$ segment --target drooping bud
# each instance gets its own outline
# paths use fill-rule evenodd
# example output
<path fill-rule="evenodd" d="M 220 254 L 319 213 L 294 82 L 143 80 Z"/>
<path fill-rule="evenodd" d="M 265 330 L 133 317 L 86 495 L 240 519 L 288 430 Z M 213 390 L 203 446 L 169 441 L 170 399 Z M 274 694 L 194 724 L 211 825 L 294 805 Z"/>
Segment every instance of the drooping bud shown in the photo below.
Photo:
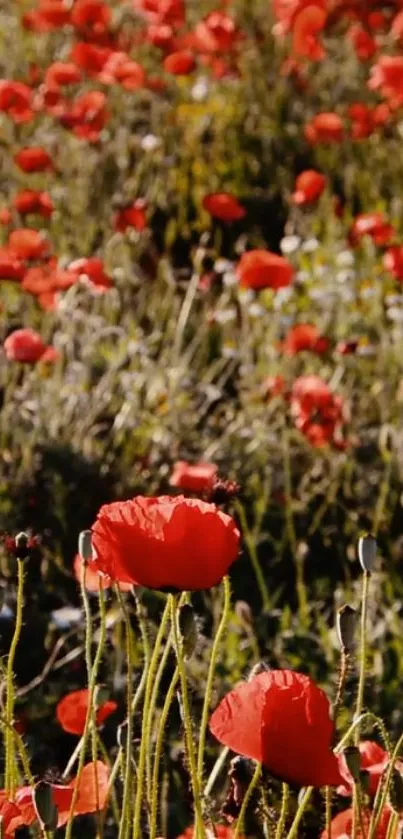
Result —
<path fill-rule="evenodd" d="M 33 796 L 33 803 L 39 820 L 45 829 L 52 831 L 56 830 L 58 821 L 58 811 L 54 802 L 53 791 L 51 785 L 45 782 L 40 782 L 34 787 Z"/>
<path fill-rule="evenodd" d="M 358 555 L 361 566 L 364 571 L 370 573 L 374 570 L 377 552 L 377 543 L 375 537 L 369 533 L 359 539 L 358 546 Z"/>
<path fill-rule="evenodd" d="M 90 530 L 85 530 L 80 532 L 79 536 L 78 547 L 78 552 L 85 562 L 89 562 L 93 558 L 92 539 L 92 534 Z"/>
<path fill-rule="evenodd" d="M 128 741 L 128 723 L 129 722 L 125 721 L 117 727 L 116 735 L 117 745 L 121 748 L 126 750 Z"/>
<path fill-rule="evenodd" d="M 184 604 L 181 608 L 179 614 L 179 626 L 182 637 L 184 653 L 187 658 L 191 657 L 196 647 L 198 639 L 198 630 L 197 623 L 193 607 L 189 604 Z"/>
<path fill-rule="evenodd" d="M 398 770 L 394 768 L 390 787 L 389 792 L 389 798 L 392 808 L 400 814 L 403 809 L 403 780 L 402 776 Z"/>
<path fill-rule="evenodd" d="M 356 610 L 346 604 L 338 609 L 336 619 L 336 628 L 338 640 L 341 648 L 343 652 L 348 653 L 352 652 L 354 648 L 354 638 L 356 626 Z"/>
<path fill-rule="evenodd" d="M 347 767 L 356 783 L 359 783 L 361 779 L 360 777 L 361 771 L 361 756 L 358 747 L 354 746 L 347 746 L 343 751 L 343 756 L 345 760 Z"/>

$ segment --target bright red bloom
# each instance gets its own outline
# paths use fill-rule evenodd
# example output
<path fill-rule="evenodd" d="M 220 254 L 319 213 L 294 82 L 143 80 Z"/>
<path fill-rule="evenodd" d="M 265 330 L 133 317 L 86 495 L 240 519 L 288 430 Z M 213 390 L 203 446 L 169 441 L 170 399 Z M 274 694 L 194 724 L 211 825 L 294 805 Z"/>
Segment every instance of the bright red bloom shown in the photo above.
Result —
<path fill-rule="evenodd" d="M 62 0 L 40 0 L 38 8 L 30 12 L 25 13 L 21 19 L 25 28 L 40 32 L 48 32 L 60 28 L 69 23 L 71 11 L 69 6 Z"/>
<path fill-rule="evenodd" d="M 84 732 L 87 713 L 88 709 L 89 689 L 84 689 L 71 692 L 62 698 L 57 705 L 56 710 L 56 716 L 59 723 L 65 732 L 75 735 L 81 736 Z M 99 728 L 106 720 L 117 708 L 117 702 L 110 700 L 102 703 L 96 710 L 96 724 Z"/>
<path fill-rule="evenodd" d="M 341 341 L 336 345 L 335 352 L 336 352 L 342 355 L 351 355 L 355 353 L 359 345 L 359 341 L 354 339 L 346 341 Z"/>
<path fill-rule="evenodd" d="M 274 397 L 279 396 L 283 396 L 285 392 L 286 388 L 286 383 L 284 377 L 278 374 L 274 376 L 268 376 L 262 383 L 261 388 L 261 392 L 264 398 L 268 399 Z"/>
<path fill-rule="evenodd" d="M 55 360 L 47 350 L 51 350 L 55 353 L 54 349 L 45 344 L 39 334 L 30 328 L 23 328 L 13 331 L 5 340 L 3 346 L 6 358 L 11 361 L 17 361 L 23 363 L 35 363 L 40 360 L 44 360 L 48 361 Z"/>
<path fill-rule="evenodd" d="M 112 15 L 111 10 L 102 0 L 76 0 L 71 11 L 71 22 L 78 32 L 89 35 L 94 34 L 98 35 L 104 33 L 110 27 Z"/>
<path fill-rule="evenodd" d="M 132 205 L 121 209 L 114 215 L 113 224 L 115 231 L 124 232 L 129 228 L 133 228 L 139 231 L 145 230 L 147 223 L 146 211 L 147 205 L 143 199 L 139 199 Z"/>
<path fill-rule="evenodd" d="M 41 147 L 28 147 L 20 150 L 14 157 L 15 162 L 19 168 L 28 173 L 42 171 L 53 168 L 52 159 L 46 150 Z"/>
<path fill-rule="evenodd" d="M 295 204 L 301 205 L 314 202 L 319 199 L 326 186 L 326 177 L 315 170 L 305 170 L 297 176 L 295 183 L 295 190 L 292 196 L 292 199 Z"/>
<path fill-rule="evenodd" d="M 139 584 L 152 589 L 203 590 L 218 584 L 238 555 L 240 534 L 233 519 L 219 510 L 216 506 L 197 499 L 164 496 L 153 498 L 139 496 L 129 501 L 118 502 L 103 506 L 92 529 L 95 557 L 94 566 L 114 580 Z"/>
<path fill-rule="evenodd" d="M 389 121 L 391 113 L 389 107 L 386 103 L 382 103 L 374 107 L 370 107 L 363 103 L 354 103 L 348 107 L 348 114 L 352 122 L 351 135 L 354 139 L 364 139 L 368 137 L 378 128 L 384 125 Z"/>
<path fill-rule="evenodd" d="M 70 60 L 74 63 L 81 69 L 90 75 L 96 75 L 102 71 L 113 51 L 108 47 L 102 46 L 94 44 L 81 41 L 74 44 L 70 54 Z"/>
<path fill-rule="evenodd" d="M 384 56 L 380 57 L 376 63 L 371 67 L 371 76 L 367 86 L 373 90 L 379 90 L 384 97 L 389 98 L 396 98 L 400 102 L 403 96 L 403 56 Z"/>
<path fill-rule="evenodd" d="M 232 828 L 224 825 L 214 825 L 214 834 L 209 831 L 206 826 L 206 835 L 207 839 L 234 839 L 234 832 Z M 189 827 L 176 839 L 194 839 L 195 835 L 195 831 L 194 827 Z M 246 838 L 240 835 L 239 839 L 244 839 Z"/>
<path fill-rule="evenodd" d="M 271 288 L 275 290 L 290 285 L 293 279 L 294 269 L 287 260 L 283 257 L 270 251 L 257 249 L 246 252 L 242 255 L 237 267 L 237 272 L 240 282 L 241 287 L 258 290 L 266 288 Z"/>
<path fill-rule="evenodd" d="M 58 90 L 60 87 L 77 83 L 81 81 L 81 73 L 78 67 L 72 62 L 64 62 L 56 61 L 47 68 L 44 81 L 46 87 L 51 90 Z"/>
<path fill-rule="evenodd" d="M 15 254 L 6 247 L 0 247 L 0 280 L 9 280 L 18 281 L 22 280 L 25 271 L 25 267 L 23 262 L 17 258 Z"/>
<path fill-rule="evenodd" d="M 207 15 L 204 19 L 198 22 L 194 30 L 191 40 L 192 44 L 198 51 L 206 53 L 227 53 L 232 50 L 239 40 L 240 34 L 233 19 L 227 14 L 219 10 L 215 10 Z"/>
<path fill-rule="evenodd" d="M 403 9 L 395 16 L 390 27 L 390 31 L 393 37 L 398 41 L 401 46 L 403 42 Z"/>
<path fill-rule="evenodd" d="M 293 28 L 293 44 L 292 49 L 295 56 L 308 58 L 313 61 L 318 61 L 323 60 L 326 54 L 322 46 L 318 40 L 318 36 L 325 26 L 327 15 L 326 11 L 317 5 L 312 4 L 307 6 L 300 11 L 294 19 Z"/>
<path fill-rule="evenodd" d="M 52 214 L 54 210 L 54 206 L 50 196 L 46 191 L 23 190 L 14 197 L 13 204 L 18 213 L 25 215 L 31 213 L 36 213 L 45 218 L 49 218 Z"/>
<path fill-rule="evenodd" d="M 85 577 L 85 586 L 86 590 L 92 593 L 98 593 L 100 586 L 104 591 L 113 585 L 111 578 L 93 569 L 87 563 Z M 84 561 L 80 554 L 76 554 L 73 566 L 74 575 L 78 583 L 81 584 L 82 576 L 82 569 Z M 121 591 L 129 591 L 132 589 L 132 585 L 127 583 L 116 583 Z"/>
<path fill-rule="evenodd" d="M 274 28 L 274 34 L 282 36 L 291 30 L 294 24 L 296 18 L 306 7 L 315 6 L 326 10 L 327 0 L 274 0 L 273 5 L 273 10 L 276 18 L 279 22 Z"/>
<path fill-rule="evenodd" d="M 188 75 L 196 68 L 196 62 L 194 56 L 189 52 L 185 50 L 172 53 L 165 58 L 163 64 L 165 71 L 174 75 Z"/>
<path fill-rule="evenodd" d="M 109 770 L 106 764 L 98 761 L 84 766 L 78 784 L 78 793 L 73 815 L 83 815 L 96 812 L 105 808 L 109 791 L 108 786 Z M 33 798 L 34 788 L 26 786 L 18 789 L 13 804 L 7 800 L 5 792 L 0 791 L 0 814 L 5 817 L 5 839 L 13 836 L 18 828 L 35 824 L 38 820 Z M 56 784 L 50 784 L 53 802 L 58 812 L 57 828 L 63 827 L 69 820 L 71 806 L 77 781 L 73 779 L 68 785 Z"/>
<path fill-rule="evenodd" d="M 204 209 L 211 214 L 211 216 L 222 221 L 227 222 L 237 221 L 245 217 L 246 211 L 235 197 L 228 193 L 212 193 L 204 197 L 203 204 Z"/>
<path fill-rule="evenodd" d="M 312 445 L 320 447 L 330 443 L 338 443 L 343 422 L 343 404 L 341 398 L 333 394 L 326 382 L 317 375 L 303 375 L 296 379 L 291 390 L 291 412 L 296 426 L 304 435 Z"/>
<path fill-rule="evenodd" d="M 172 473 L 169 481 L 170 485 L 181 489 L 185 491 L 189 491 L 197 493 L 201 493 L 212 488 L 215 479 L 217 475 L 217 465 L 210 463 L 200 462 L 195 464 L 191 464 L 186 461 L 177 461 L 174 465 Z"/>
<path fill-rule="evenodd" d="M 373 212 L 371 213 L 364 213 L 357 216 L 352 225 L 349 234 L 350 243 L 354 246 L 358 245 L 364 236 L 369 236 L 377 246 L 381 246 L 389 244 L 395 233 L 393 226 L 386 220 L 381 212 Z"/>
<path fill-rule="evenodd" d="M 284 781 L 304 786 L 335 786 L 340 783 L 341 776 L 337 759 L 331 749 L 334 727 L 330 714 L 330 703 L 326 696 L 310 677 L 287 669 L 264 672 L 239 685 L 224 698 L 211 717 L 210 730 L 220 742 L 239 754 L 262 763 L 275 776 Z"/>
<path fill-rule="evenodd" d="M 338 143 L 342 141 L 344 136 L 344 128 L 342 119 L 336 113 L 330 112 L 324 112 L 316 115 L 305 127 L 305 138 L 313 145 L 320 143 Z"/>
<path fill-rule="evenodd" d="M 366 770 L 368 781 L 368 792 L 371 797 L 375 797 L 381 778 L 387 768 L 389 761 L 389 754 L 375 742 L 367 740 L 359 742 L 359 748 L 361 759 L 361 770 Z M 345 796 L 351 796 L 353 792 L 354 782 L 352 777 L 348 769 L 343 755 L 340 755 L 339 762 L 341 771 L 345 778 L 345 782 L 337 790 L 337 794 Z M 395 767 L 402 775 L 403 771 L 403 761 L 396 761 Z"/>
<path fill-rule="evenodd" d="M 377 50 L 377 43 L 376 41 L 367 29 L 359 25 L 353 25 L 348 31 L 347 35 L 353 46 L 358 59 L 362 61 L 366 61 L 372 59 Z"/>
<path fill-rule="evenodd" d="M 161 23 L 167 23 L 179 27 L 185 22 L 185 7 L 184 0 L 132 0 L 134 8 L 138 11 L 146 15 L 147 18 L 154 22 Z"/>
<path fill-rule="evenodd" d="M 289 330 L 285 339 L 282 344 L 282 348 L 286 355 L 295 355 L 302 351 L 310 351 L 322 354 L 326 352 L 329 347 L 329 340 L 323 336 L 315 325 L 307 324 L 297 324 Z"/>
<path fill-rule="evenodd" d="M 403 245 L 389 247 L 384 254 L 383 261 L 385 269 L 391 273 L 398 281 L 403 283 Z"/>
<path fill-rule="evenodd" d="M 106 106 L 106 95 L 101 91 L 94 90 L 77 97 L 70 108 L 66 108 L 60 118 L 60 120 L 64 126 L 70 128 L 76 136 L 86 139 L 90 142 L 98 142 L 99 135 L 105 126 L 109 116 Z"/>
<path fill-rule="evenodd" d="M 0 80 L 0 110 L 6 113 L 12 118 L 15 123 L 24 123 L 30 121 L 34 114 L 32 108 L 32 91 L 27 85 L 16 81 Z"/>
<path fill-rule="evenodd" d="M 104 84 L 110 85 L 120 83 L 125 90 L 134 91 L 144 87 L 146 80 L 146 75 L 142 66 L 137 62 L 132 60 L 125 52 L 117 51 L 112 51 L 109 56 L 98 75 L 98 79 Z"/>
<path fill-rule="evenodd" d="M 16 257 L 22 260 L 40 259 L 42 257 L 47 255 L 49 251 L 49 242 L 43 237 L 39 231 L 28 228 L 19 228 L 10 233 L 8 241 L 9 250 L 14 253 Z"/>
<path fill-rule="evenodd" d="M 96 257 L 92 257 L 88 258 L 83 258 L 75 260 L 67 267 L 69 271 L 76 275 L 77 278 L 85 277 L 89 280 L 91 284 L 101 291 L 113 287 L 113 281 L 105 271 L 103 261 Z"/>
<path fill-rule="evenodd" d="M 349 839 L 353 834 L 353 809 L 351 808 L 337 814 L 332 820 L 330 833 L 331 839 Z M 386 839 L 390 819 L 393 814 L 391 808 L 385 806 L 380 819 L 376 833 L 374 835 L 374 839 Z M 367 839 L 371 813 L 367 810 L 363 810 L 363 820 L 365 831 L 363 835 L 359 825 L 355 835 L 359 839 Z M 399 822 L 394 831 L 389 839 L 397 839 L 400 834 L 401 826 Z M 330 839 L 326 830 L 322 832 L 320 839 Z"/>

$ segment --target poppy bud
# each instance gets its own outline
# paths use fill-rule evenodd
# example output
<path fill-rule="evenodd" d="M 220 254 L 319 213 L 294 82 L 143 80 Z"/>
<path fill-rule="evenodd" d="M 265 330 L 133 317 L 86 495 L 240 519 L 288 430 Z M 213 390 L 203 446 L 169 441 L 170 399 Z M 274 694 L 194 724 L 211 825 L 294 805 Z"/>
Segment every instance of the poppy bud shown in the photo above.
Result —
<path fill-rule="evenodd" d="M 374 570 L 377 551 L 377 543 L 375 537 L 370 534 L 367 534 L 360 538 L 358 544 L 358 555 L 361 566 L 364 571 L 369 573 Z"/>
<path fill-rule="evenodd" d="M 90 561 L 93 557 L 92 540 L 92 534 L 90 530 L 85 530 L 80 532 L 79 536 L 78 547 L 78 553 L 84 560 L 86 562 Z"/>
<path fill-rule="evenodd" d="M 368 770 L 363 769 L 360 773 L 360 784 L 362 789 L 365 793 L 369 795 L 370 794 L 370 790 L 371 776 Z"/>
<path fill-rule="evenodd" d="M 346 604 L 337 610 L 336 625 L 337 635 L 340 646 L 343 652 L 351 653 L 354 648 L 354 637 L 356 625 L 356 610 Z"/>
<path fill-rule="evenodd" d="M 118 748 L 127 749 L 127 744 L 128 724 L 126 720 L 125 722 L 121 723 L 117 728 L 116 736 Z"/>
<path fill-rule="evenodd" d="M 403 780 L 402 776 L 398 770 L 394 767 L 391 784 L 389 790 L 389 797 L 390 803 L 393 809 L 399 813 L 403 810 Z"/>
<path fill-rule="evenodd" d="M 182 637 L 185 656 L 188 658 L 192 655 L 196 647 L 198 639 L 198 629 L 193 607 L 189 604 L 184 604 L 180 610 L 179 615 L 179 626 Z"/>
<path fill-rule="evenodd" d="M 58 811 L 54 802 L 53 791 L 51 785 L 45 782 L 40 782 L 34 787 L 33 796 L 33 802 L 37 816 L 43 827 L 52 831 L 57 828 L 58 818 Z"/>
<path fill-rule="evenodd" d="M 343 750 L 343 754 L 347 767 L 351 774 L 355 782 L 360 782 L 361 766 L 361 756 L 358 747 L 354 746 L 348 746 Z"/>
<path fill-rule="evenodd" d="M 251 629 L 253 625 L 253 620 L 252 611 L 250 605 L 246 601 L 240 600 L 235 603 L 234 610 L 237 617 L 242 625 L 247 629 Z"/>
<path fill-rule="evenodd" d="M 264 662 L 262 661 L 254 665 L 250 672 L 248 679 L 248 681 L 253 681 L 254 677 L 264 672 L 268 672 L 271 668 Z"/>
<path fill-rule="evenodd" d="M 28 535 L 24 532 L 20 532 L 15 538 L 15 556 L 20 559 L 26 558 L 29 552 L 29 544 L 30 540 Z"/>

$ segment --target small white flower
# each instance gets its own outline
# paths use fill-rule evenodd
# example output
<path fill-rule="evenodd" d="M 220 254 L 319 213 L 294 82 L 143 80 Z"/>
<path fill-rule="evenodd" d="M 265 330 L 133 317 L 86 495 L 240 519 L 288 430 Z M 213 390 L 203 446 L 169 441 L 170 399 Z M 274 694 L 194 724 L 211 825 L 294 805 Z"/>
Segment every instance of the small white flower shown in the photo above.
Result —
<path fill-rule="evenodd" d="M 290 235 L 282 238 L 280 242 L 280 248 L 283 254 L 287 255 L 293 253 L 299 248 L 301 241 L 300 237 L 296 235 Z"/>
<path fill-rule="evenodd" d="M 197 102 L 201 102 L 205 100 L 208 94 L 209 90 L 209 86 L 208 81 L 206 77 L 201 77 L 196 83 L 193 87 L 191 93 L 193 100 Z"/>
<path fill-rule="evenodd" d="M 143 137 L 141 144 L 141 148 L 145 151 L 151 152 L 160 147 L 161 143 L 161 139 L 156 136 L 152 134 L 148 134 Z"/>

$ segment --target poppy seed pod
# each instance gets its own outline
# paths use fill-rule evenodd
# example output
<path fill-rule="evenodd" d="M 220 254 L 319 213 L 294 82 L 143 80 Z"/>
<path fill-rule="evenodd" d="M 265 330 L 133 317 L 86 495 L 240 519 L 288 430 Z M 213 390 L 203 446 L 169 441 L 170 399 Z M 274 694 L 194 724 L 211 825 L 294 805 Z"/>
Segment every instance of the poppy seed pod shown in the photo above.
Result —
<path fill-rule="evenodd" d="M 78 552 L 81 557 L 87 562 L 93 559 L 92 539 L 92 535 L 90 530 L 85 530 L 80 532 L 79 536 L 78 547 Z"/>
<path fill-rule="evenodd" d="M 360 782 L 361 766 L 361 757 L 360 750 L 355 746 L 347 746 L 343 751 L 343 756 L 345 760 L 347 767 L 351 774 L 355 782 Z"/>
<path fill-rule="evenodd" d="M 392 778 L 392 780 L 389 791 L 389 796 L 390 804 L 397 813 L 401 813 L 403 809 L 403 778 L 398 769 L 394 768 Z"/>
<path fill-rule="evenodd" d="M 348 653 L 352 652 L 354 648 L 354 637 L 356 625 L 356 610 L 346 604 L 339 609 L 338 608 L 336 619 L 336 629 L 339 643 L 343 652 Z"/>
<path fill-rule="evenodd" d="M 180 610 L 179 615 L 179 626 L 183 641 L 183 647 L 186 658 L 190 658 L 195 650 L 198 639 L 198 628 L 193 608 L 190 604 L 184 604 Z"/>
<path fill-rule="evenodd" d="M 52 831 L 57 828 L 58 818 L 58 811 L 54 801 L 52 786 L 45 782 L 39 782 L 35 787 L 33 791 L 33 803 L 39 820 L 44 828 Z"/>
<path fill-rule="evenodd" d="M 367 534 L 360 538 L 358 544 L 358 555 L 361 566 L 364 571 L 370 573 L 374 570 L 377 551 L 377 543 L 375 537 L 370 534 Z"/>

